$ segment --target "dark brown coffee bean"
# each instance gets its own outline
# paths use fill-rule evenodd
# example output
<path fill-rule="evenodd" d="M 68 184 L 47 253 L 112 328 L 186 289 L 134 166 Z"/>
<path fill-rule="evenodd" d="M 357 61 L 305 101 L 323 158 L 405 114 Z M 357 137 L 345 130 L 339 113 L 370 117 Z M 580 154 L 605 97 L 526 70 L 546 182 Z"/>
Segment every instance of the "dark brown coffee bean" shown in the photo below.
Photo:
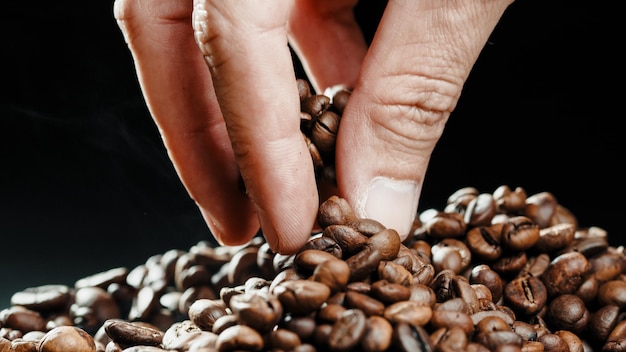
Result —
<path fill-rule="evenodd" d="M 554 334 L 560 337 L 567 345 L 570 352 L 584 352 L 583 342 L 576 334 L 571 331 L 565 330 L 559 330 L 554 332 Z"/>
<path fill-rule="evenodd" d="M 294 268 L 300 273 L 306 276 L 310 275 L 321 263 L 332 260 L 339 260 L 334 255 L 325 251 L 314 249 L 309 249 L 296 253 L 294 260 Z"/>
<path fill-rule="evenodd" d="M 360 233 L 368 237 L 370 237 L 384 230 L 385 230 L 385 226 L 378 221 L 373 219 L 365 218 L 358 218 L 349 222 L 347 225 L 353 228 Z"/>
<path fill-rule="evenodd" d="M 342 115 L 348 100 L 351 95 L 351 90 L 350 90 L 346 88 L 343 88 L 339 90 L 332 96 L 331 107 L 334 110 L 340 115 Z"/>
<path fill-rule="evenodd" d="M 626 281 L 618 280 L 612 280 L 604 283 L 600 285 L 597 295 L 598 301 L 601 305 L 607 305 L 611 304 L 616 305 L 622 310 L 626 309 Z"/>
<path fill-rule="evenodd" d="M 497 210 L 503 213 L 513 214 L 517 214 L 524 210 L 526 203 L 527 195 L 525 190 L 521 187 L 516 187 L 513 191 L 508 185 L 502 185 L 497 188 L 493 193 L 493 197 L 496 202 Z"/>
<path fill-rule="evenodd" d="M 326 285 L 319 282 L 308 280 L 291 280 L 283 282 L 274 288 L 272 292 L 278 299 L 284 308 L 285 312 L 289 312 L 295 314 L 308 314 L 320 308 L 323 303 L 327 300 L 331 292 L 330 288 Z"/>
<path fill-rule="evenodd" d="M 555 334 L 551 333 L 547 333 L 538 337 L 538 341 L 542 343 L 545 351 L 556 352 L 569 352 L 569 347 L 565 341 L 559 336 Z"/>
<path fill-rule="evenodd" d="M 486 193 L 481 193 L 470 201 L 464 213 L 464 220 L 467 225 L 472 227 L 475 226 L 485 226 L 491 224 L 491 221 L 497 212 L 497 204 L 492 194 Z"/>
<path fill-rule="evenodd" d="M 74 302 L 70 308 L 70 315 L 75 325 L 85 330 L 90 334 L 94 333 L 107 319 L 118 319 L 122 317 L 120 311 L 115 301 L 109 293 L 103 289 L 98 287 L 87 287 L 76 290 L 74 297 Z"/>
<path fill-rule="evenodd" d="M 360 347 L 365 352 L 378 352 L 387 351 L 391 344 L 393 333 L 393 327 L 389 321 L 382 317 L 378 316 L 370 316 L 367 320 L 367 325 L 365 334 L 361 340 Z"/>
<path fill-rule="evenodd" d="M 332 294 L 343 290 L 346 286 L 350 278 L 350 269 L 348 265 L 345 261 L 337 259 L 335 260 L 331 259 L 323 262 L 316 266 L 314 271 L 310 278 L 310 280 L 316 281 L 328 286 Z"/>
<path fill-rule="evenodd" d="M 110 339 L 124 348 L 129 346 L 140 345 L 159 346 L 163 341 L 163 332 L 149 327 L 117 319 L 109 319 L 103 324 L 106 332 Z"/>
<path fill-rule="evenodd" d="M 347 224 L 357 218 L 351 206 L 347 202 L 346 200 L 337 196 L 331 196 L 319 206 L 318 213 L 318 218 L 317 218 L 319 226 L 323 229 L 328 226 L 334 224 Z"/>
<path fill-rule="evenodd" d="M 468 337 L 463 330 L 459 327 L 455 327 L 449 328 L 444 327 L 438 329 L 431 333 L 430 337 L 433 344 L 435 344 L 437 350 L 448 351 L 465 351 L 468 341 Z"/>
<path fill-rule="evenodd" d="M 431 218 L 423 224 L 427 234 L 432 237 L 437 239 L 448 238 L 454 238 L 459 237 L 464 234 L 467 227 L 463 215 L 458 213 L 438 212 L 437 215 Z"/>
<path fill-rule="evenodd" d="M 469 312 L 467 313 L 472 314 L 480 310 L 479 307 L 479 302 L 476 293 L 469 282 L 467 278 L 463 276 L 457 275 L 452 279 L 451 286 L 454 296 L 462 298 L 466 303 L 468 307 Z"/>
<path fill-rule="evenodd" d="M 33 341 L 28 341 L 21 338 L 17 338 L 19 339 L 12 340 L 10 344 L 10 351 L 13 352 L 38 352 L 38 346 L 37 342 Z"/>
<path fill-rule="evenodd" d="M 486 264 L 479 264 L 472 268 L 469 279 L 470 284 L 481 284 L 486 286 L 491 291 L 493 302 L 498 302 L 502 296 L 504 288 L 503 289 L 504 284 L 499 274 L 493 270 Z"/>
<path fill-rule="evenodd" d="M 371 295 L 382 302 L 386 304 L 407 300 L 411 297 L 411 289 L 408 287 L 399 283 L 395 283 L 384 280 L 379 280 L 372 283 L 371 288 Z"/>
<path fill-rule="evenodd" d="M 592 314 L 588 327 L 594 337 L 595 336 L 599 341 L 606 341 L 607 338 L 619 321 L 620 308 L 618 306 L 611 304 L 602 307 Z"/>
<path fill-rule="evenodd" d="M 190 320 L 201 329 L 207 331 L 212 331 L 213 325 L 218 318 L 228 314 L 226 304 L 220 299 L 199 299 L 192 303 L 188 310 L 188 315 Z"/>
<path fill-rule="evenodd" d="M 338 320 L 333 324 L 332 329 L 328 337 L 328 345 L 332 351 L 348 351 L 360 344 L 361 340 L 365 335 L 367 328 L 367 317 L 360 309 L 349 309 L 342 313 Z"/>
<path fill-rule="evenodd" d="M 19 331 L 23 334 L 32 331 L 41 331 L 45 329 L 46 321 L 39 312 L 19 306 L 12 306 L 12 307 L 3 309 L 0 313 L 0 325 L 5 328 L 12 329 Z"/>
<path fill-rule="evenodd" d="M 283 312 L 283 305 L 279 299 L 273 295 L 264 295 L 253 293 L 245 293 L 231 297 L 229 306 L 233 313 L 241 324 L 247 325 L 260 332 L 264 332 L 269 331 L 278 323 L 282 316 Z"/>
<path fill-rule="evenodd" d="M 237 325 L 227 328 L 218 335 L 215 348 L 219 351 L 234 351 L 238 350 L 253 351 L 259 351 L 263 349 L 264 345 L 263 337 L 254 329 L 245 325 Z"/>
<path fill-rule="evenodd" d="M 525 251 L 519 251 L 501 257 L 491 264 L 492 269 L 503 277 L 512 277 L 517 276 L 520 272 L 526 266 L 528 258 Z"/>
<path fill-rule="evenodd" d="M 344 306 L 349 309 L 358 309 L 362 311 L 367 316 L 371 316 L 376 315 L 380 316 L 384 313 L 385 307 L 384 303 L 366 294 L 361 293 L 353 291 L 347 291 L 345 297 Z"/>
<path fill-rule="evenodd" d="M 323 156 L 332 157 L 335 147 L 336 136 L 337 134 L 340 121 L 340 115 L 335 112 L 330 110 L 324 111 L 314 120 L 310 137 L 312 141 Z"/>
<path fill-rule="evenodd" d="M 343 259 L 343 253 L 341 248 L 333 238 L 327 237 L 319 235 L 312 238 L 306 242 L 304 246 L 301 247 L 296 255 L 303 251 L 310 250 L 317 250 L 329 253 L 330 254 L 339 259 Z"/>
<path fill-rule="evenodd" d="M 296 333 L 286 329 L 278 328 L 267 333 L 265 337 L 265 348 L 278 350 L 285 351 L 291 351 L 298 346 L 302 344 L 300 337 Z"/>
<path fill-rule="evenodd" d="M 343 255 L 346 257 L 353 255 L 364 248 L 367 245 L 369 238 L 348 225 L 328 225 L 323 231 L 322 236 L 331 238 L 341 247 Z"/>
<path fill-rule="evenodd" d="M 291 316 L 290 318 L 283 321 L 282 323 L 284 328 L 294 332 L 299 336 L 300 340 L 305 341 L 309 340 L 313 334 L 315 329 L 316 325 L 315 319 L 311 316 Z"/>
<path fill-rule="evenodd" d="M 613 352 L 624 351 L 626 346 L 626 320 L 621 320 L 611 332 L 607 338 L 606 342 L 602 348 L 602 352 L 603 351 Z"/>
<path fill-rule="evenodd" d="M 522 276 L 514 279 L 505 286 L 504 293 L 504 298 L 510 305 L 513 310 L 521 315 L 530 316 L 537 314 L 540 310 L 544 308 L 547 302 L 547 290 L 544 284 L 539 278 L 531 276 Z"/>
<path fill-rule="evenodd" d="M 446 328 L 450 329 L 456 327 L 460 328 L 469 337 L 474 331 L 474 325 L 471 317 L 469 314 L 458 311 L 442 310 L 434 310 L 432 313 L 432 317 L 429 323 L 431 328 L 436 330 L 440 328 Z"/>
<path fill-rule="evenodd" d="M 432 316 L 432 308 L 421 302 L 413 301 L 400 301 L 387 306 L 384 312 L 383 316 L 393 324 L 402 323 L 402 322 L 414 325 L 415 326 L 424 326 L 429 322 Z"/>
<path fill-rule="evenodd" d="M 14 293 L 10 298 L 11 305 L 18 305 L 36 311 L 49 311 L 62 309 L 68 304 L 70 297 L 70 290 L 68 286 L 64 285 L 43 285 L 41 286 L 27 288 L 19 292 Z"/>
<path fill-rule="evenodd" d="M 37 351 L 40 352 L 66 352 L 70 351 L 75 352 L 96 352 L 96 346 L 93 338 L 85 331 L 77 327 L 69 326 L 61 326 L 53 329 L 47 332 L 40 342 Z"/>
<path fill-rule="evenodd" d="M 549 192 L 540 192 L 532 195 L 527 198 L 523 215 L 529 218 L 541 228 L 549 227 L 554 216 L 555 216 L 558 203 L 554 195 Z"/>
<path fill-rule="evenodd" d="M 434 350 L 434 346 L 427 331 L 422 326 L 415 326 L 408 323 L 400 322 L 394 326 L 392 345 L 395 350 L 403 352 L 426 352 Z"/>
<path fill-rule="evenodd" d="M 512 251 L 523 251 L 527 250 L 535 245 L 539 239 L 540 235 L 539 227 L 530 218 L 523 216 L 517 216 L 510 218 L 503 224 L 500 243 L 505 248 Z"/>
<path fill-rule="evenodd" d="M 571 332 L 579 333 L 586 327 L 590 319 L 590 314 L 584 303 L 579 297 L 572 294 L 563 294 L 550 301 L 548 308 L 548 316 L 554 331 L 563 329 L 573 331 Z"/>
<path fill-rule="evenodd" d="M 479 334 L 484 333 L 488 333 L 494 331 L 507 331 L 511 329 L 511 325 L 507 324 L 505 320 L 500 317 L 495 315 L 485 317 L 476 324 L 476 333 Z"/>
<path fill-rule="evenodd" d="M 535 246 L 536 250 L 542 253 L 550 253 L 562 249 L 572 242 L 574 239 L 576 229 L 576 225 L 568 223 L 561 223 L 541 229 L 539 233 L 539 238 Z"/>
<path fill-rule="evenodd" d="M 502 253 L 502 248 L 500 244 L 501 235 L 503 224 L 498 224 L 496 225 L 482 226 L 472 227 L 467 233 L 465 239 L 468 247 L 477 258 L 485 260 L 494 260 L 499 258 Z"/>
<path fill-rule="evenodd" d="M 521 336 L 510 330 L 503 331 L 495 331 L 483 333 L 479 334 L 475 336 L 474 341 L 478 342 L 484 345 L 494 352 L 499 346 L 506 345 L 511 345 L 519 347 L 523 346 L 523 341 Z"/>
<path fill-rule="evenodd" d="M 537 336 L 537 332 L 533 325 L 524 321 L 516 320 L 511 327 L 513 331 L 522 337 L 524 341 L 536 340 Z"/>
<path fill-rule="evenodd" d="M 570 294 L 575 292 L 583 281 L 583 277 L 591 268 L 586 258 L 583 254 L 576 252 L 569 252 L 560 255 L 553 259 L 550 265 L 542 275 L 541 279 L 544 283 L 548 291 L 548 295 L 552 297 L 563 294 Z"/>

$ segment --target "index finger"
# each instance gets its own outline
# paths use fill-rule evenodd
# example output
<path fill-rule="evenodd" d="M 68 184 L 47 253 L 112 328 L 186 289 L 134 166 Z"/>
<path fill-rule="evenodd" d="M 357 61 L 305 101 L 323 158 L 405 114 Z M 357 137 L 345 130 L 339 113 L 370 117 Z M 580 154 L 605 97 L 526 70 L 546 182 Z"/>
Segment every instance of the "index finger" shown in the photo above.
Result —
<path fill-rule="evenodd" d="M 210 69 L 216 94 L 226 123 L 236 159 L 249 196 L 256 207 L 263 233 L 273 250 L 285 253 L 294 252 L 307 240 L 315 222 L 318 204 L 318 197 L 312 161 L 300 130 L 300 108 L 295 73 L 287 40 L 286 24 L 292 5 L 291 1 L 277 0 L 257 2 L 229 2 L 206 0 L 196 0 L 193 21 L 197 42 Z"/>

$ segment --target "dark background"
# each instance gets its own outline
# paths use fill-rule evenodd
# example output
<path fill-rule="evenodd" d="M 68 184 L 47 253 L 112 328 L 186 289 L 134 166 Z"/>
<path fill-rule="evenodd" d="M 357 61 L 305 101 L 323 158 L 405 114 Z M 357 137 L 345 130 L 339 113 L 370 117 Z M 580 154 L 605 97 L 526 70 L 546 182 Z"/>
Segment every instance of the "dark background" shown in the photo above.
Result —
<path fill-rule="evenodd" d="M 85 1 L 17 2 L 3 5 L 0 50 L 0 308 L 8 306 L 11 293 L 27 287 L 51 283 L 73 284 L 78 278 L 118 266 L 130 267 L 143 263 L 150 256 L 174 248 L 187 249 L 199 240 L 211 240 L 210 233 L 178 180 L 143 101 L 130 55 L 112 16 L 112 1 Z M 475 66 L 460 101 L 433 156 L 419 209 L 444 207 L 447 196 L 460 187 L 472 186 L 489 193 L 502 184 L 523 187 L 529 194 L 548 190 L 578 217 L 581 226 L 600 226 L 608 231 L 613 244 L 624 244 L 622 229 L 624 191 L 623 178 L 622 95 L 623 40 L 611 15 L 616 10 L 595 8 L 577 1 L 517 1 L 508 9 Z M 378 15 L 362 5 L 357 9 L 368 39 L 374 31 L 370 20 Z"/>

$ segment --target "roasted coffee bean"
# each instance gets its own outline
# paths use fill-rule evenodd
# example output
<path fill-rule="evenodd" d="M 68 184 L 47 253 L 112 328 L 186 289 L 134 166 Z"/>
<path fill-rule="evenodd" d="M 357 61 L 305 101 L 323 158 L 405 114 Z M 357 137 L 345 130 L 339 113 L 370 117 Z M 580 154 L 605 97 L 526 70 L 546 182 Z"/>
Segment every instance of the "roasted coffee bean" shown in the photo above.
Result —
<path fill-rule="evenodd" d="M 430 338 L 432 342 L 436 347 L 436 349 L 446 351 L 465 351 L 468 341 L 468 337 L 463 330 L 459 327 L 454 327 L 448 328 L 444 327 L 438 329 L 431 333 Z"/>
<path fill-rule="evenodd" d="M 351 227 L 360 233 L 368 237 L 370 237 L 384 230 L 385 230 L 385 226 L 378 221 L 373 219 L 365 218 L 358 218 L 349 222 L 347 225 Z"/>
<path fill-rule="evenodd" d="M 371 284 L 371 295 L 382 302 L 386 304 L 393 303 L 399 301 L 403 301 L 408 300 L 411 296 L 411 289 L 403 284 L 397 283 L 389 282 L 385 280 L 379 280 Z"/>
<path fill-rule="evenodd" d="M 592 334 L 592 336 L 596 337 L 598 341 L 605 341 L 609 335 L 615 327 L 619 321 L 620 309 L 617 305 L 609 304 L 600 308 L 592 314 L 588 327 Z"/>
<path fill-rule="evenodd" d="M 343 258 L 343 253 L 341 248 L 337 242 L 333 238 L 323 236 L 319 236 L 313 237 L 308 241 L 306 242 L 304 246 L 300 248 L 298 253 L 308 250 L 317 250 L 329 253 L 330 254 L 339 259 Z"/>
<path fill-rule="evenodd" d="M 330 196 L 327 200 L 320 204 L 318 211 L 318 216 L 317 220 L 320 227 L 323 229 L 330 225 L 334 224 L 345 225 L 356 219 L 356 216 L 351 206 L 347 202 L 346 200 L 337 196 Z"/>
<path fill-rule="evenodd" d="M 309 280 L 293 280 L 287 281 L 280 284 L 273 289 L 273 293 L 277 298 L 286 311 L 295 314 L 308 314 L 320 308 L 330 295 L 331 291 L 329 287 L 322 283 Z"/>
<path fill-rule="evenodd" d="M 507 214 L 517 214 L 523 211 L 526 205 L 526 201 L 527 197 L 526 191 L 521 187 L 516 187 L 513 191 L 508 185 L 502 185 L 497 188 L 493 193 L 493 197 L 496 203 L 497 209 L 501 212 Z"/>
<path fill-rule="evenodd" d="M 408 352 L 425 352 L 434 350 L 434 346 L 427 331 L 422 326 L 415 326 L 408 323 L 400 322 L 394 326 L 392 345 L 397 351 Z"/>
<path fill-rule="evenodd" d="M 626 320 L 621 320 L 611 332 L 607 338 L 606 342 L 602 348 L 602 351 L 615 352 L 620 351 L 624 351 L 626 344 Z"/>
<path fill-rule="evenodd" d="M 325 110 L 314 120 L 311 132 L 311 140 L 323 156 L 327 157 L 331 157 L 334 151 L 337 132 L 339 127 L 340 115 L 333 111 L 329 110 Z"/>
<path fill-rule="evenodd" d="M 347 225 L 328 225 L 323 231 L 322 236 L 331 238 L 341 247 L 343 256 L 348 257 L 356 253 L 361 250 L 367 245 L 369 238 L 356 230 L 352 227 Z"/>
<path fill-rule="evenodd" d="M 12 329 L 21 332 L 21 334 L 33 331 L 41 331 L 45 329 L 46 321 L 40 313 L 36 311 L 19 306 L 12 306 L 12 307 L 4 309 L 0 312 L 0 326 L 5 328 Z"/>
<path fill-rule="evenodd" d="M 296 333 L 289 330 L 285 329 L 278 328 L 267 333 L 265 337 L 265 347 L 277 350 L 287 351 L 291 351 L 302 343 L 300 337 Z"/>
<path fill-rule="evenodd" d="M 441 328 L 445 328 L 450 329 L 456 327 L 460 328 L 468 337 L 474 332 L 474 325 L 472 319 L 470 315 L 466 313 L 458 311 L 444 310 L 434 310 L 432 313 L 432 317 L 429 323 L 431 328 L 436 330 Z"/>
<path fill-rule="evenodd" d="M 402 323 L 402 322 L 414 325 L 415 326 L 424 326 L 429 322 L 432 316 L 432 308 L 421 302 L 413 301 L 401 301 L 399 302 L 393 303 L 385 308 L 383 316 L 393 324 Z"/>
<path fill-rule="evenodd" d="M 539 237 L 533 248 L 541 253 L 552 253 L 565 247 L 573 241 L 575 235 L 576 227 L 574 224 L 566 223 L 561 223 L 541 229 L 539 232 Z"/>
<path fill-rule="evenodd" d="M 349 309 L 358 309 L 362 311 L 366 316 L 371 316 L 376 315 L 380 316 L 384 313 L 385 307 L 384 303 L 366 294 L 361 293 L 353 291 L 347 291 L 345 297 L 344 306 Z"/>
<path fill-rule="evenodd" d="M 199 299 L 190 305 L 188 312 L 189 319 L 202 330 L 208 331 L 212 331 L 213 325 L 218 318 L 228 314 L 226 305 L 222 300 L 214 299 L 213 300 L 207 299 Z"/>
<path fill-rule="evenodd" d="M 245 325 L 234 325 L 221 332 L 217 338 L 216 344 L 215 348 L 219 351 L 234 351 L 238 350 L 253 351 L 260 351 L 264 346 L 264 341 L 262 336 L 254 329 Z"/>
<path fill-rule="evenodd" d="M 331 294 L 342 291 L 346 286 L 350 278 L 350 269 L 347 263 L 342 260 L 335 260 L 331 259 L 320 263 L 315 268 L 309 280 L 311 280 L 319 282 L 327 286 L 330 290 Z"/>
<path fill-rule="evenodd" d="M 531 276 L 522 276 L 514 279 L 507 284 L 504 290 L 504 297 L 514 311 L 522 315 L 529 316 L 537 314 L 540 310 L 544 308 L 547 302 L 547 290 L 544 284 L 539 278 Z"/>
<path fill-rule="evenodd" d="M 358 345 L 359 345 L 367 330 L 367 317 L 360 309 L 348 309 L 342 313 L 337 321 L 333 324 L 332 329 L 328 337 L 328 345 L 332 351 L 348 351 Z"/>
<path fill-rule="evenodd" d="M 539 228 L 530 218 L 522 216 L 517 216 L 508 219 L 502 226 L 501 235 L 501 245 L 505 248 L 512 251 L 523 251 L 527 250 L 535 245 L 539 239 L 540 235 L 540 231 Z"/>
<path fill-rule="evenodd" d="M 559 330 L 563 329 L 572 331 L 579 334 L 587 325 L 590 319 L 590 313 L 587 309 L 583 301 L 579 297 L 572 294 L 563 294 L 553 299 L 548 306 L 548 317 L 554 330 Z"/>
<path fill-rule="evenodd" d="M 583 277 L 591 268 L 589 263 L 585 256 L 578 252 L 569 252 L 560 255 L 553 259 L 546 271 L 541 275 L 541 279 L 544 283 L 548 291 L 548 295 L 551 297 L 564 294 L 570 294 L 575 292 L 583 281 Z"/>
<path fill-rule="evenodd" d="M 498 273 L 491 269 L 488 265 L 484 264 L 479 264 L 472 268 L 469 278 L 469 282 L 472 284 L 481 284 L 487 287 L 491 291 L 493 302 L 498 302 L 502 296 L 504 288 L 504 283 L 502 279 Z"/>
<path fill-rule="evenodd" d="M 380 316 L 370 316 L 367 320 L 367 325 L 365 334 L 362 338 L 360 344 L 361 349 L 365 352 L 372 352 L 387 351 L 392 342 L 393 332 L 393 327 L 389 321 Z"/>
<path fill-rule="evenodd" d="M 40 352 L 66 352 L 70 351 L 75 352 L 96 352 L 96 346 L 93 337 L 83 330 L 77 327 L 69 326 L 63 326 L 52 329 L 45 334 L 39 343 L 37 351 Z"/>
<path fill-rule="evenodd" d="M 467 233 L 465 239 L 468 247 L 472 253 L 474 255 L 478 258 L 484 260 L 496 260 L 502 255 L 502 248 L 500 244 L 501 235 L 503 224 L 472 227 Z"/>
<path fill-rule="evenodd" d="M 626 308 L 626 281 L 618 280 L 612 280 L 604 283 L 600 285 L 597 295 L 598 301 L 601 305 L 610 305 L 608 304 L 617 305 L 620 309 L 625 310 Z"/>
<path fill-rule="evenodd" d="M 272 295 L 264 295 L 252 293 L 244 293 L 232 297 L 230 301 L 229 307 L 240 323 L 251 327 L 260 332 L 265 332 L 271 330 L 281 319 L 283 312 L 283 305 L 279 299 Z"/>
<path fill-rule="evenodd" d="M 526 204 L 523 215 L 529 218 L 541 228 L 548 227 L 551 223 L 554 216 L 556 215 L 558 202 L 552 193 L 548 192 L 542 192 L 529 196 L 526 200 Z"/>
<path fill-rule="evenodd" d="M 117 319 L 109 319 L 103 325 L 107 334 L 111 339 L 113 341 L 123 347 L 127 347 L 137 345 L 142 345 L 157 346 L 161 344 L 163 340 L 163 332 L 149 327 Z"/>
<path fill-rule="evenodd" d="M 430 236 L 437 239 L 459 237 L 465 233 L 467 226 L 462 214 L 457 213 L 437 212 L 439 213 L 424 223 L 426 233 Z"/>
<path fill-rule="evenodd" d="M 469 202 L 464 213 L 464 220 L 467 225 L 472 227 L 477 226 L 485 226 L 490 224 L 492 219 L 496 215 L 497 209 L 497 204 L 492 194 L 486 193 L 481 193 Z"/>
<path fill-rule="evenodd" d="M 64 285 L 44 285 L 40 286 L 27 288 L 22 291 L 14 293 L 11 297 L 10 301 L 12 305 L 21 306 L 36 311 L 51 311 L 63 309 L 68 304 L 70 297 L 70 290 L 68 286 Z"/>

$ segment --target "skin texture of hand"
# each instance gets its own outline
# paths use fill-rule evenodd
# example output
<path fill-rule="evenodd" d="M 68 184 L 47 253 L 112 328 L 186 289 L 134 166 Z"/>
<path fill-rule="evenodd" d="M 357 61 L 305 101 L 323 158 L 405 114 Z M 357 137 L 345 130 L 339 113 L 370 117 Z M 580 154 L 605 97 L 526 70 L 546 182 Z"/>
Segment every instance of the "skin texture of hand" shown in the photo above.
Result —
<path fill-rule="evenodd" d="M 421 187 L 431 154 L 461 93 L 463 85 L 489 36 L 512 0 L 447 1 L 429 0 L 389 0 L 373 42 L 368 49 L 353 15 L 356 0 L 257 0 L 253 1 L 173 0 L 117 0 L 113 11 L 134 59 L 139 80 L 146 102 L 161 133 L 171 159 L 184 185 L 199 207 L 212 233 L 220 243 L 227 245 L 243 244 L 252 238 L 260 226 L 272 249 L 281 253 L 293 253 L 308 239 L 315 223 L 319 198 L 311 160 L 299 128 L 299 101 L 289 46 L 297 53 L 316 92 L 343 83 L 354 88 L 341 122 L 336 148 L 337 193 L 348 200 L 359 216 L 377 219 L 406 237 L 416 213 Z M 240 192 L 239 175 L 245 182 L 247 194 Z"/>

